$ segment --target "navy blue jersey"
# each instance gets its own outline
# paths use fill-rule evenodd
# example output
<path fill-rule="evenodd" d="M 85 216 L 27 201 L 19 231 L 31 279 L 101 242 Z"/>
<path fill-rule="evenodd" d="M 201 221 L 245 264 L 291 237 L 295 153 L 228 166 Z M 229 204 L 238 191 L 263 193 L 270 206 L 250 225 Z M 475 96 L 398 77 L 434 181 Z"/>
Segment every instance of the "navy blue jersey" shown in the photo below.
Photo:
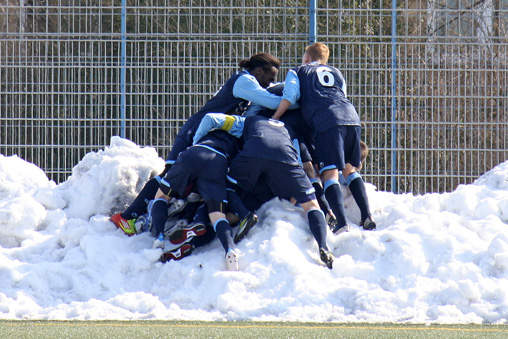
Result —
<path fill-rule="evenodd" d="M 238 98 L 234 97 L 233 92 L 233 88 L 236 81 L 239 77 L 249 73 L 244 70 L 237 72 L 226 81 L 226 82 L 212 98 L 205 103 L 205 105 L 195 114 L 208 113 L 216 113 L 233 114 L 242 115 L 247 108 L 249 103 L 246 99 Z"/>
<path fill-rule="evenodd" d="M 314 150 L 314 135 L 312 130 L 308 124 L 305 121 L 299 108 L 288 110 L 280 119 L 284 124 L 289 133 L 291 140 L 297 139 L 300 147 L 300 157 L 302 158 L 302 162 L 311 161 L 312 159 L 312 154 Z M 284 87 L 284 83 L 280 83 L 267 89 L 269 92 L 282 97 Z M 270 118 L 276 111 L 267 108 L 263 108 L 256 113 L 256 114 Z"/>
<path fill-rule="evenodd" d="M 233 97 L 233 88 L 236 81 L 241 75 L 248 74 L 245 70 L 237 72 L 232 76 L 231 76 L 215 95 L 196 113 L 189 118 L 179 131 L 176 138 L 172 149 L 167 158 L 167 163 L 173 163 L 176 159 L 179 153 L 186 149 L 188 146 L 192 145 L 194 135 L 203 117 L 208 113 L 213 113 L 236 114 L 241 115 L 247 109 L 249 102 L 245 99 Z"/>
<path fill-rule="evenodd" d="M 266 117 L 256 115 L 245 118 L 244 128 L 242 136 L 243 144 L 241 155 L 249 157 L 259 158 L 277 161 L 292 164 L 298 164 L 298 157 L 297 152 L 292 143 L 291 139 L 287 130 L 282 122 L 266 118 Z"/>
<path fill-rule="evenodd" d="M 300 95 L 299 104 L 306 122 L 318 132 L 322 132 L 330 128 L 341 125 L 360 125 L 360 120 L 357 112 L 355 108 L 347 98 L 343 90 L 345 87 L 345 80 L 341 72 L 337 69 L 331 66 L 316 64 L 309 64 L 300 66 L 294 69 L 298 77 L 300 85 Z"/>
<path fill-rule="evenodd" d="M 189 118 L 189 120 L 180 131 L 179 135 L 184 135 L 191 145 L 192 143 L 192 138 L 204 115 L 208 113 L 218 113 L 242 115 L 247 108 L 249 103 L 247 100 L 240 98 L 235 98 L 233 94 L 233 88 L 236 81 L 239 77 L 245 74 L 249 74 L 245 71 L 239 71 L 229 78 L 226 82 L 212 98 L 206 102 L 204 106 L 199 111 Z"/>

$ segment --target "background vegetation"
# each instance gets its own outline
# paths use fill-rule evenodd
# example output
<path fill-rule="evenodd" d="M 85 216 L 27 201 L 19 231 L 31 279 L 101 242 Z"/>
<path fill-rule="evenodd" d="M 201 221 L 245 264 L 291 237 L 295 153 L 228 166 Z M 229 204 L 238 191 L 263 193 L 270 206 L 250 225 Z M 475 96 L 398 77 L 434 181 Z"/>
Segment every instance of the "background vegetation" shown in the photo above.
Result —
<path fill-rule="evenodd" d="M 303 50 L 309 43 L 310 11 L 306 0 L 127 0 L 124 9 L 121 1 L 65 0 L 0 0 L 0 153 L 7 155 L 17 154 L 43 168 L 51 179 L 60 182 L 66 179 L 72 168 L 86 153 L 107 146 L 112 135 L 124 135 L 138 144 L 155 146 L 162 158 L 166 156 L 178 128 L 189 116 L 197 111 L 236 69 L 239 61 L 261 51 L 276 55 L 284 63 L 278 79 L 282 81 L 287 70 L 300 62 Z M 357 108 L 364 123 L 363 137 L 372 151 L 363 171 L 364 177 L 382 190 L 419 193 L 450 191 L 460 184 L 468 183 L 507 158 L 507 4 L 503 1 L 422 1 L 397 2 L 397 8 L 392 8 L 392 1 L 321 1 L 317 2 L 317 40 L 328 43 L 331 49 L 330 63 L 340 68 L 346 76 L 350 98 Z"/>

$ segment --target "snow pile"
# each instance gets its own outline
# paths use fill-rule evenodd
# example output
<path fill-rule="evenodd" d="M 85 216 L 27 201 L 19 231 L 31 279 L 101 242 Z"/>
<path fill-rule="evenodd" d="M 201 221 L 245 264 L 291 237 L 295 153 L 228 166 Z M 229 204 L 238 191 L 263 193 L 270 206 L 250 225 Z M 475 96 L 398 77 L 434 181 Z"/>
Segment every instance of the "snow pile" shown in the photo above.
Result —
<path fill-rule="evenodd" d="M 507 323 L 508 315 L 508 176 L 508 163 L 501 164 L 472 184 L 460 186 L 452 193 L 417 195 L 379 192 L 371 185 L 367 185 L 371 207 L 378 226 L 377 231 L 367 232 L 356 226 L 360 214 L 351 196 L 346 196 L 346 207 L 353 230 L 335 237 L 328 233 L 328 244 L 336 258 L 332 271 L 320 263 L 316 245 L 301 210 L 276 199 L 264 205 L 259 212 L 261 221 L 238 246 L 241 272 L 225 272 L 224 252 L 217 240 L 197 250 L 189 257 L 177 262 L 159 263 L 160 249 L 151 249 L 152 239 L 149 234 L 127 237 L 107 220 L 112 213 L 123 210 L 133 199 L 148 179 L 162 170 L 165 164 L 153 148 L 142 148 L 127 140 L 114 137 L 107 149 L 87 154 L 75 168 L 67 181 L 59 185 L 49 181 L 41 169 L 17 157 L 0 157 L 0 319 L 126 319 L 249 320 L 300 321 L 450 323 Z"/>

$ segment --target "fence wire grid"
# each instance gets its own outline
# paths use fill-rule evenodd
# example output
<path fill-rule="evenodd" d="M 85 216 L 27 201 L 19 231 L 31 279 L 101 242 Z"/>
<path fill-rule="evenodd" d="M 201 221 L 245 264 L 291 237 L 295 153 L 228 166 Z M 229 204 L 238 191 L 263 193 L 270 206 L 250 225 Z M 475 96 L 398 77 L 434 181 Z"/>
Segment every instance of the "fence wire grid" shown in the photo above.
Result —
<path fill-rule="evenodd" d="M 278 80 L 282 82 L 287 71 L 300 63 L 304 48 L 314 39 L 328 44 L 332 53 L 328 63 L 342 70 L 348 84 L 348 93 L 362 120 L 362 137 L 371 150 L 361 175 L 383 191 L 422 193 L 451 191 L 461 184 L 471 183 L 482 174 L 507 159 L 508 51 L 508 1 L 483 0 L 388 1 L 212 0 L 0 0 L 0 153 L 7 156 L 16 154 L 42 168 L 52 180 L 62 183 L 85 154 L 108 146 L 112 135 L 120 135 L 142 146 L 154 146 L 164 159 L 179 128 L 187 118 L 198 110 L 236 70 L 239 61 L 259 52 L 269 52 L 284 62 Z"/>

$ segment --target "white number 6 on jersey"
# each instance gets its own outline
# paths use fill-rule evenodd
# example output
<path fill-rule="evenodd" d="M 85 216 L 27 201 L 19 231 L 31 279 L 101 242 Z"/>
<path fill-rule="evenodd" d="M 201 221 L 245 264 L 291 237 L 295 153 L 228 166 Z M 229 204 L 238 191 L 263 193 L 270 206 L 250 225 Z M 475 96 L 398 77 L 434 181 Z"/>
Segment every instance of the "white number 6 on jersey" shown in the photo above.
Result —
<path fill-rule="evenodd" d="M 334 84 L 335 80 L 333 75 L 328 67 L 318 67 L 316 71 L 319 81 L 323 86 L 328 87 L 332 87 Z"/>

